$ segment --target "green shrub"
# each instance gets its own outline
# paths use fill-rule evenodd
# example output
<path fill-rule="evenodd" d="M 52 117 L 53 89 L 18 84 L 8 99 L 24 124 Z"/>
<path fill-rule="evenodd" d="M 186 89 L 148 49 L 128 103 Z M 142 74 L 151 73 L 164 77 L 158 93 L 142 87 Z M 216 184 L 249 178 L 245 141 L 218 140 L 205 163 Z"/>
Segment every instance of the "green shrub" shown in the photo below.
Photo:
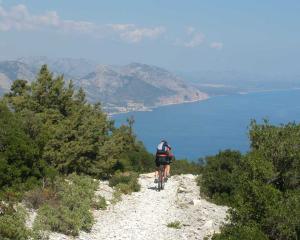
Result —
<path fill-rule="evenodd" d="M 117 191 L 119 191 L 124 194 L 128 194 L 132 193 L 132 190 L 130 185 L 125 183 L 120 183 L 116 185 L 115 188 L 119 190 Z"/>
<path fill-rule="evenodd" d="M 130 193 L 135 192 L 139 191 L 141 186 L 140 185 L 138 182 L 138 174 L 134 172 L 116 172 L 115 175 L 113 175 L 109 181 L 109 186 L 114 187 L 119 191 L 125 194 L 132 194 Z"/>
<path fill-rule="evenodd" d="M 223 228 L 221 234 L 215 235 L 212 239 L 261 239 L 280 240 L 299 239 L 300 235 L 300 193 L 299 189 L 300 183 L 300 147 L 300 125 L 293 123 L 277 126 L 271 125 L 266 121 L 260 125 L 252 121 L 249 133 L 251 144 L 251 149 L 247 154 L 243 155 L 230 151 L 221 152 L 215 156 L 206 158 L 208 163 L 204 168 L 202 178 L 198 178 L 202 189 L 200 190 L 217 203 L 226 204 L 230 204 L 229 217 L 230 223 Z"/>
<path fill-rule="evenodd" d="M 94 223 L 93 215 L 90 209 L 93 203 L 94 192 L 99 184 L 91 178 L 86 176 L 79 176 L 72 174 L 66 179 L 60 179 L 55 183 L 58 199 L 57 206 L 55 206 L 48 204 L 43 205 L 39 210 L 34 224 L 34 228 L 36 231 L 45 230 L 49 230 L 64 233 L 64 234 L 76 236 L 80 230 L 89 231 Z"/>
<path fill-rule="evenodd" d="M 25 125 L 20 115 L 10 110 L 4 102 L 0 100 L 0 173 L 0 189 L 6 188 L 8 187 L 21 185 L 28 180 L 31 182 L 40 176 L 40 170 L 43 168 L 38 157 L 39 152 L 37 144 L 27 135 Z"/>
<path fill-rule="evenodd" d="M 176 160 L 172 162 L 170 172 L 172 175 L 187 174 L 201 174 L 202 170 L 202 166 L 199 163 L 186 160 L 187 159 L 184 159 L 180 160 Z"/>
<path fill-rule="evenodd" d="M 296 191 L 289 191 L 285 193 L 281 201 L 278 201 L 271 206 L 268 206 L 266 217 L 264 218 L 262 223 L 262 227 L 266 233 L 270 236 L 270 239 L 299 239 L 300 235 L 300 190 Z"/>
<path fill-rule="evenodd" d="M 30 235 L 31 237 L 31 231 L 26 228 L 25 224 L 26 216 L 27 216 L 26 212 L 23 208 L 19 207 L 18 207 L 16 211 L 13 208 L 9 209 L 2 214 L 0 216 L 0 239 L 3 240 L 24 240 L 29 239 Z"/>
<path fill-rule="evenodd" d="M 45 205 L 39 209 L 37 219 L 35 220 L 35 224 L 34 229 L 38 229 L 49 230 L 66 234 L 67 235 L 77 236 L 80 230 L 90 231 L 94 222 L 92 214 L 90 211 L 90 206 L 83 204 L 77 208 L 71 209 L 67 206 L 51 207 L 53 206 Z"/>
<path fill-rule="evenodd" d="M 107 203 L 104 197 L 102 196 L 98 196 L 94 199 L 93 204 L 93 208 L 94 208 L 98 210 L 100 209 L 105 210 L 107 207 Z"/>
<path fill-rule="evenodd" d="M 249 134 L 250 138 L 252 151 L 257 151 L 267 159 L 273 167 L 277 174 L 269 181 L 282 191 L 286 191 L 288 189 L 299 189 L 300 183 L 300 160 L 299 162 L 300 154 L 300 124 L 290 123 L 284 125 L 276 126 L 269 124 L 269 122 L 265 120 L 263 124 L 258 124 L 254 121 L 251 122 Z"/>
<path fill-rule="evenodd" d="M 237 167 L 242 157 L 241 153 L 237 151 L 226 150 L 220 152 L 215 156 L 207 157 L 206 160 L 207 163 L 204 169 L 201 179 L 201 193 L 204 194 L 210 198 L 215 202 L 219 204 L 232 204 L 232 198 L 234 194 L 237 187 L 237 179 L 235 175 L 234 176 L 234 171 Z"/>
<path fill-rule="evenodd" d="M 120 183 L 128 184 L 136 178 L 137 178 L 137 173 L 131 172 L 122 172 L 118 171 L 110 178 L 109 182 L 109 186 L 112 187 L 113 187 Z"/>
<path fill-rule="evenodd" d="M 16 191 L 15 192 L 15 188 L 9 187 L 11 188 L 2 189 L 4 190 L 0 191 L 0 201 L 3 201 L 11 204 L 19 202 L 22 198 L 22 192 Z"/>
<path fill-rule="evenodd" d="M 113 199 L 111 201 L 112 204 L 116 204 L 118 202 L 122 200 L 122 192 L 120 192 L 117 188 L 113 193 Z"/>
<path fill-rule="evenodd" d="M 57 201 L 57 197 L 54 191 L 50 188 L 43 188 L 45 189 L 40 188 L 36 188 L 24 194 L 24 203 L 25 203 L 27 207 L 37 209 L 43 204 L 51 202 L 51 205 L 53 205 L 55 204 L 53 203 Z"/>
<path fill-rule="evenodd" d="M 131 194 L 133 192 L 138 192 L 140 189 L 140 184 L 139 184 L 136 182 L 131 182 L 128 184 L 124 183 L 120 183 L 115 186 L 115 188 L 119 191 L 124 194 Z"/>
<path fill-rule="evenodd" d="M 181 228 L 181 224 L 180 221 L 173 221 L 175 222 L 171 222 L 167 224 L 167 227 L 171 228 L 180 229 Z"/>
<path fill-rule="evenodd" d="M 240 225 L 236 225 L 238 226 L 227 226 L 223 228 L 220 234 L 215 234 L 212 238 L 212 240 L 268 240 L 268 237 L 261 231 L 257 225 L 244 225 L 246 226 Z"/>

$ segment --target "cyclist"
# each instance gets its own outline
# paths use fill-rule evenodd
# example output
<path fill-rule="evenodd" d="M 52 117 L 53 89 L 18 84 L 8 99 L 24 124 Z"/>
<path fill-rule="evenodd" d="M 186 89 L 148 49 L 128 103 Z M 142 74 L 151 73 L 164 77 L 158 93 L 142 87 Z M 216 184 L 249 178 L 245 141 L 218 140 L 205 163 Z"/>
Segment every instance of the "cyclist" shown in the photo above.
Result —
<path fill-rule="evenodd" d="M 160 165 L 164 165 L 165 166 L 164 171 L 164 176 L 168 177 L 170 173 L 170 163 L 173 156 L 170 151 L 171 151 L 171 147 L 170 146 L 167 142 L 166 140 L 162 139 L 160 143 L 158 144 L 156 152 L 156 156 L 155 161 L 157 169 L 156 168 L 155 177 L 155 182 L 157 182 L 158 176 L 158 169 Z"/>

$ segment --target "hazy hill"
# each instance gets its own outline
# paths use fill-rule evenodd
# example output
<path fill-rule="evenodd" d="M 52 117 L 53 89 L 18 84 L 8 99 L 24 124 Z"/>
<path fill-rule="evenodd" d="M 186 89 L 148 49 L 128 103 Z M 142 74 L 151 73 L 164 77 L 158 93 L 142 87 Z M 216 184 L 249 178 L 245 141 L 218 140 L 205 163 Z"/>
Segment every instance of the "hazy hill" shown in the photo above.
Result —
<path fill-rule="evenodd" d="M 0 62 L 0 87 L 3 91 L 7 91 L 10 87 L 11 83 L 16 79 L 26 79 L 30 81 L 34 79 L 35 75 L 35 71 L 30 67 L 26 64 L 18 61 L 2 61 L 4 62 Z"/>
<path fill-rule="evenodd" d="M 117 66 L 102 65 L 98 66 L 96 70 L 83 77 L 77 81 L 77 84 L 84 87 L 87 91 L 90 98 L 94 100 L 98 100 L 102 102 L 110 104 L 110 106 L 118 106 L 139 107 L 137 106 L 153 107 L 168 104 L 179 103 L 189 101 L 201 100 L 207 97 L 207 95 L 196 89 L 185 84 L 181 79 L 169 72 L 161 68 L 138 63 L 133 63 L 128 65 L 116 67 Z"/>
<path fill-rule="evenodd" d="M 41 65 L 46 64 L 47 64 L 50 70 L 54 72 L 62 74 L 62 73 L 67 77 L 77 78 L 85 75 L 95 70 L 97 64 L 92 61 L 82 58 L 77 59 L 69 58 L 62 58 L 54 59 L 42 56 L 40 57 L 34 57 L 20 58 L 16 60 L 18 61 L 26 64 L 32 68 L 36 71 L 38 71 Z"/>
<path fill-rule="evenodd" d="M 0 62 L 0 94 L 8 90 L 13 80 L 20 79 L 33 80 L 41 65 L 46 63 L 55 74 L 64 74 L 66 79 L 72 79 L 76 87 L 83 87 L 86 91 L 89 101 L 94 102 L 100 101 L 108 112 L 115 112 L 135 110 L 144 110 L 148 108 L 170 104 L 201 100 L 207 98 L 207 94 L 200 91 L 200 90 L 185 84 L 182 79 L 164 69 L 154 66 L 138 63 L 134 63 L 123 66 L 99 65 L 84 59 L 71 59 L 67 58 L 57 59 L 49 59 L 45 57 L 35 57 L 31 58 L 21 58 L 15 61 L 4 61 Z"/>
<path fill-rule="evenodd" d="M 182 72 L 176 73 L 180 76 L 189 84 L 207 93 L 211 96 L 216 95 L 226 95 L 235 93 L 246 92 L 252 92 L 273 90 L 300 88 L 300 75 L 295 74 L 291 73 L 258 73 L 248 72 L 226 71 L 197 71 L 195 72 Z"/>

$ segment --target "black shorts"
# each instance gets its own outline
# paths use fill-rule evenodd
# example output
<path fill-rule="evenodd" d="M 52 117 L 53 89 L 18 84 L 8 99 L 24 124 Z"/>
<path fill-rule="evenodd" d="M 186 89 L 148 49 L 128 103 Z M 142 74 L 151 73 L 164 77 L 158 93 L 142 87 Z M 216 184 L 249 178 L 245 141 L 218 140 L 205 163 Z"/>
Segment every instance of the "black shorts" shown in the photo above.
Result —
<path fill-rule="evenodd" d="M 156 167 L 159 167 L 161 165 L 169 165 L 170 163 L 170 158 L 167 156 L 156 156 L 156 160 L 155 161 Z"/>

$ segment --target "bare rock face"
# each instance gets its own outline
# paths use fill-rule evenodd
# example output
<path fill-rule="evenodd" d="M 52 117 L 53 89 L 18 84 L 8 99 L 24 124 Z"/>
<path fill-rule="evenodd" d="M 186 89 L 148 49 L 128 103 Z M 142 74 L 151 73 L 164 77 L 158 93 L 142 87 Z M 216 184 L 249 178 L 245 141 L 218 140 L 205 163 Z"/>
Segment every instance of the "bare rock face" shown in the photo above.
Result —
<path fill-rule="evenodd" d="M 141 186 L 141 191 L 128 195 L 122 197 L 123 200 L 114 205 L 110 205 L 107 210 L 99 210 L 94 212 L 96 222 L 93 227 L 90 233 L 82 232 L 74 239 L 81 240 L 88 240 L 105 239 L 110 240 L 114 239 L 131 240 L 146 240 L 169 239 L 176 240 L 189 239 L 204 239 L 204 237 L 210 237 L 214 232 L 218 232 L 221 225 L 225 222 L 227 207 L 223 206 L 218 206 L 200 198 L 199 188 L 195 181 L 196 176 L 188 174 L 171 177 L 165 185 L 165 189 L 159 192 L 156 189 L 156 184 L 153 182 L 154 178 L 154 173 L 150 174 L 142 174 L 139 179 Z M 75 238 L 60 234 L 54 233 L 50 235 L 50 240 L 70 240 Z M 100 184 L 99 190 L 97 192 L 101 194 L 112 191 L 105 182 Z M 167 227 L 168 223 L 179 222 L 179 228 Z"/>

